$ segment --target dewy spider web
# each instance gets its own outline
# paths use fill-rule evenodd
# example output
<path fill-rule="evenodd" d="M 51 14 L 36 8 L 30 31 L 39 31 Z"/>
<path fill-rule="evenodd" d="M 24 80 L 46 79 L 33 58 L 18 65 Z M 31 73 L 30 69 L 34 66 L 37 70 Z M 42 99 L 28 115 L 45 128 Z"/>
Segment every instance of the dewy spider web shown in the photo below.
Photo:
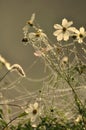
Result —
<path fill-rule="evenodd" d="M 38 28 L 33 24 L 35 28 L 36 32 L 35 33 L 33 32 L 27 33 L 27 43 L 31 44 L 35 50 L 35 55 L 40 57 L 44 59 L 48 65 L 53 75 L 48 82 L 44 82 L 43 89 L 46 94 L 42 94 L 45 95 L 47 97 L 49 97 L 48 101 L 46 97 L 46 101 L 48 105 L 49 103 L 49 101 L 51 105 L 51 101 L 56 103 L 52 105 L 56 106 L 60 111 L 62 108 L 62 112 L 64 113 L 63 111 L 68 110 L 66 107 L 65 102 L 70 102 L 71 105 L 69 105 L 70 110 L 71 111 L 66 113 L 70 113 L 73 112 L 71 106 L 73 106 L 74 102 L 74 96 L 70 89 L 71 85 L 67 82 L 66 81 L 71 79 L 71 80 L 73 87 L 75 90 L 76 92 L 78 89 L 77 96 L 80 97 L 82 101 L 84 103 L 83 99 L 85 100 L 85 93 L 82 97 L 83 94 L 81 96 L 81 89 L 79 92 L 79 88 L 84 87 L 85 90 L 86 84 L 86 77 L 85 79 L 86 71 L 86 67 L 85 63 L 86 55 L 86 43 L 83 42 L 83 43 L 77 46 L 77 42 L 69 43 L 65 45 L 62 44 L 62 45 L 58 43 L 58 44 L 51 45 L 49 40 L 47 36 L 42 30 Z M 67 91 L 65 91 L 66 89 L 69 90 L 65 95 L 66 100 L 64 100 L 63 91 L 64 93 Z M 60 89 L 60 92 L 57 90 Z M 70 93 L 70 97 L 68 96 Z M 75 109 L 75 107 L 72 108 Z M 65 110 L 63 109 L 64 107 L 65 109 Z M 74 113 L 70 114 L 73 115 L 73 114 Z M 58 103 L 57 101 L 58 98 Z M 67 78 L 69 79 L 66 79 Z M 71 119 L 71 116 L 70 117 Z"/>
<path fill-rule="evenodd" d="M 9 110 L 10 108 L 12 112 L 9 115 L 9 117 L 14 117 L 18 115 L 21 111 L 23 111 L 25 110 L 21 108 L 24 107 L 32 101 L 30 100 L 33 100 L 38 96 L 39 90 L 40 89 L 42 88 L 42 83 L 43 81 L 48 79 L 50 76 L 51 75 L 47 75 L 47 76 L 40 79 L 33 79 L 29 77 L 28 78 L 28 73 L 27 71 L 27 76 L 23 78 L 24 77 L 19 77 L 19 75 L 15 72 L 9 72 L 4 78 L 3 80 L 0 80 L 0 89 L 1 95 L 0 99 L 1 101 L 0 105 L 4 108 L 6 107 L 4 106 L 8 106 Z M 2 79 L 3 75 L 5 75 L 7 72 L 7 70 L 4 66 L 2 69 L 1 67 L 0 73 L 1 77 L 0 79 Z M 35 61 L 34 63 L 36 64 Z M 33 64 L 32 66 L 34 67 Z M 31 71 L 31 66 L 30 69 Z"/>
<path fill-rule="evenodd" d="M 18 115 L 19 115 L 20 112 L 24 112 L 24 110 L 28 104 L 35 101 L 42 102 L 43 105 L 44 103 L 46 114 L 49 115 L 47 114 L 52 115 L 51 114 L 50 110 L 53 109 L 54 111 L 53 116 L 57 118 L 57 120 L 70 120 L 74 119 L 78 116 L 78 112 L 74 97 L 73 92 L 70 86 L 67 81 L 68 80 L 67 78 L 71 79 L 70 80 L 69 82 L 71 83 L 75 91 L 83 104 L 85 104 L 86 96 L 86 62 L 85 64 L 86 58 L 86 43 L 81 44 L 77 46 L 77 44 L 76 43 L 62 44 L 57 43 L 53 45 L 50 42 L 46 34 L 40 29 L 35 26 L 33 22 L 34 19 L 27 24 L 23 30 L 24 30 L 24 34 L 25 36 L 23 40 L 26 44 L 30 44 L 34 49 L 35 51 L 34 55 L 38 56 L 41 59 L 45 62 L 48 69 L 50 70 L 46 76 L 42 78 L 38 79 L 34 79 L 29 77 L 28 72 L 26 76 L 26 77 L 23 78 L 18 76 L 15 72 L 8 73 L 0 83 L 0 89 L 1 95 L 0 99 L 1 101 L 1 105 L 4 109 L 4 113 L 7 113 L 8 116 L 5 117 L 8 122 L 9 122 L 9 120 Z M 34 27 L 35 31 L 36 32 L 28 32 L 29 25 Z M 3 77 L 3 74 L 7 71 L 4 67 L 1 70 L 1 77 Z M 11 109 L 11 113 L 10 114 L 5 110 Z M 30 89 L 29 86 L 33 85 L 33 90 Z M 37 87 L 35 86 L 39 86 L 38 89 L 34 90 Z"/>
<path fill-rule="evenodd" d="M 28 75 L 26 78 L 18 77 L 18 75 L 17 74 L 13 72 L 8 74 L 1 83 L 0 85 L 1 89 L 2 94 L 3 92 L 3 98 L 1 95 L 1 104 L 9 104 L 7 105 L 2 105 L 3 108 L 8 109 L 10 108 L 12 112 L 9 114 L 11 117 L 11 118 L 16 116 L 17 115 L 22 111 L 23 111 L 22 108 L 23 106 L 24 107 L 32 101 L 36 99 L 36 100 L 40 100 L 40 96 L 42 101 L 46 106 L 47 110 L 53 107 L 56 109 L 58 108 L 58 110 L 56 110 L 58 114 L 58 119 L 67 117 L 67 119 L 75 118 L 77 115 L 77 111 L 75 103 L 71 89 L 64 80 L 57 75 L 52 72 L 54 71 L 51 71 L 51 74 L 50 74 L 44 78 L 40 79 L 31 79 Z M 83 76 L 79 76 L 81 77 L 76 77 L 80 79 L 80 85 L 76 87 L 76 91 L 82 100 L 84 102 L 86 98 L 85 93 L 86 88 L 85 84 L 84 84 L 86 80 L 84 82 L 82 81 L 83 79 L 84 81 Z M 35 89 L 38 84 L 39 85 L 42 86 L 43 83 L 43 86 L 42 89 L 35 90 L 33 91 L 29 90 L 29 83 L 31 86 L 30 81 L 34 86 Z M 41 95 L 39 91 L 39 90 L 41 90 Z M 5 72 L 7 71 L 5 70 L 4 70 Z M 33 83 L 35 83 L 34 85 Z M 36 82 L 37 84 L 36 86 Z M 19 107 L 20 105 L 21 107 Z M 77 80 L 78 82 L 78 79 Z M 5 112 L 6 114 L 6 111 Z"/>

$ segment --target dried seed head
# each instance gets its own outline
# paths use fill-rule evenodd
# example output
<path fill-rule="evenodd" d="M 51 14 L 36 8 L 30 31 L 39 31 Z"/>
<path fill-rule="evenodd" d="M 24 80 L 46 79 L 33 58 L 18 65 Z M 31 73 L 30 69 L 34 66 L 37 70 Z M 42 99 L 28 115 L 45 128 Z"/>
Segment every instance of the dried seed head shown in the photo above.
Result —
<path fill-rule="evenodd" d="M 38 29 L 36 33 L 36 37 L 39 37 L 44 34 L 42 29 Z"/>
<path fill-rule="evenodd" d="M 23 38 L 22 41 L 22 42 L 26 42 L 24 43 L 28 42 L 28 39 L 27 38 Z"/>
<path fill-rule="evenodd" d="M 9 71 L 10 69 L 10 65 L 11 67 L 10 63 L 5 60 L 5 58 L 3 58 L 0 54 L 0 60 L 1 64 L 5 66 Z"/>
<path fill-rule="evenodd" d="M 10 63 L 6 62 L 5 65 L 5 66 L 9 71 L 11 67 Z"/>
<path fill-rule="evenodd" d="M 35 13 L 33 13 L 30 20 L 28 22 L 29 25 L 32 26 L 33 26 L 33 23 L 35 19 Z"/>
<path fill-rule="evenodd" d="M 3 64 L 7 61 L 0 55 L 0 62 Z"/>
<path fill-rule="evenodd" d="M 26 76 L 24 71 L 20 65 L 18 64 L 13 64 L 11 67 L 11 71 L 17 71 L 20 76 L 25 77 Z"/>

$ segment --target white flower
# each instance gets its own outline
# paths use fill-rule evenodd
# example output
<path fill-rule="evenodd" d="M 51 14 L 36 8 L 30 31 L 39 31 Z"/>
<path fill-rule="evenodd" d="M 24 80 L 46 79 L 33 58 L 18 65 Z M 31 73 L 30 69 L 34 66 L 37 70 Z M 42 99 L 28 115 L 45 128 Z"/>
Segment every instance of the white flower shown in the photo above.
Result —
<path fill-rule="evenodd" d="M 47 42 L 47 35 L 44 33 L 43 32 L 41 29 L 39 29 L 34 33 L 35 32 L 28 33 L 28 37 L 27 35 L 28 41 L 31 41 L 29 42 L 33 43 L 33 45 L 37 43 L 37 44 L 41 44 L 42 41 L 45 45 Z"/>
<path fill-rule="evenodd" d="M 69 40 L 69 36 L 74 32 L 75 28 L 73 27 L 69 27 L 74 23 L 71 21 L 68 22 L 68 20 L 64 18 L 62 21 L 62 25 L 58 24 L 56 24 L 55 23 L 54 28 L 57 29 L 53 34 L 55 36 L 57 36 L 57 41 L 59 41 L 64 40 L 65 41 Z"/>
<path fill-rule="evenodd" d="M 86 32 L 84 28 L 85 27 L 80 27 L 80 29 L 79 30 L 75 29 L 74 33 L 75 31 L 74 37 L 75 35 L 75 40 L 79 42 L 77 43 L 82 43 L 84 38 L 86 37 Z"/>
<path fill-rule="evenodd" d="M 30 104 L 28 108 L 26 109 L 25 110 L 25 111 L 28 115 L 30 119 L 31 122 L 34 123 L 38 120 L 36 119 L 41 116 L 42 112 L 42 107 L 39 107 L 39 105 L 36 101 L 34 104 Z"/>

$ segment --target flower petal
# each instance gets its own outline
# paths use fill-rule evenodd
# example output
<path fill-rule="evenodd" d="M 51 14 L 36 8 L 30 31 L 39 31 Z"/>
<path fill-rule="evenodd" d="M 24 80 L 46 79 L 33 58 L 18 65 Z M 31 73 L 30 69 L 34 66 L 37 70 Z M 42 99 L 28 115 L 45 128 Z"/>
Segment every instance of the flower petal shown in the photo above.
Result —
<path fill-rule="evenodd" d="M 33 116 L 32 114 L 31 118 L 31 122 L 35 122 L 37 118 L 37 115 Z"/>
<path fill-rule="evenodd" d="M 67 23 L 67 27 L 70 27 L 73 23 L 73 21 L 71 21 Z"/>
<path fill-rule="evenodd" d="M 34 108 L 37 109 L 38 107 L 38 103 L 36 103 L 38 102 L 34 103 Z"/>
<path fill-rule="evenodd" d="M 68 21 L 65 17 L 62 21 L 62 26 L 67 28 L 73 24 L 73 22 L 72 21 L 68 22 Z"/>
<path fill-rule="evenodd" d="M 74 27 L 69 27 L 67 30 L 71 32 L 75 32 L 76 30 L 76 28 Z"/>
<path fill-rule="evenodd" d="M 63 38 L 63 33 L 59 34 L 57 37 L 57 41 L 61 41 Z"/>
<path fill-rule="evenodd" d="M 59 24 L 54 24 L 54 28 L 57 29 L 62 29 L 62 26 Z"/>
<path fill-rule="evenodd" d="M 78 41 L 78 43 L 82 43 L 83 41 L 83 39 L 79 38 Z"/>
<path fill-rule="evenodd" d="M 84 27 L 82 27 L 78 30 L 80 30 L 80 33 L 84 34 L 85 32 L 85 31 Z"/>
<path fill-rule="evenodd" d="M 30 108 L 26 108 L 28 109 L 25 109 L 26 114 L 27 113 L 31 113 L 32 109 Z"/>
<path fill-rule="evenodd" d="M 81 32 L 77 29 L 76 29 L 73 31 L 77 34 L 79 34 Z"/>
<path fill-rule="evenodd" d="M 67 26 L 68 22 L 66 18 L 65 17 L 62 21 L 62 26 L 65 27 Z"/>
<path fill-rule="evenodd" d="M 62 34 L 62 30 L 58 30 L 54 32 L 53 35 L 56 36 L 58 36 L 61 32 Z"/>
<path fill-rule="evenodd" d="M 66 33 L 64 35 L 64 41 L 70 40 L 69 39 L 69 35 L 70 34 Z"/>

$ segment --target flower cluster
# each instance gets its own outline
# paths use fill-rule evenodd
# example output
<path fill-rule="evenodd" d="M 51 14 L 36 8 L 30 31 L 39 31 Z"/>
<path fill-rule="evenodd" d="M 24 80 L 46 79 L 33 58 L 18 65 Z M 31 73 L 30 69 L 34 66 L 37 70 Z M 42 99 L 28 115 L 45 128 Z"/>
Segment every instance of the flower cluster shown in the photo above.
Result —
<path fill-rule="evenodd" d="M 86 36 L 86 32 L 84 28 L 85 27 L 80 27 L 80 29 L 79 30 L 74 27 L 72 27 L 70 26 L 74 23 L 72 21 L 68 21 L 65 17 L 62 21 L 62 25 L 58 24 L 54 24 L 54 28 L 57 30 L 52 34 L 57 37 L 57 41 L 63 41 L 61 40 L 68 41 L 69 39 L 69 37 L 71 37 L 75 39 L 78 43 L 82 43 L 84 39 Z"/>

